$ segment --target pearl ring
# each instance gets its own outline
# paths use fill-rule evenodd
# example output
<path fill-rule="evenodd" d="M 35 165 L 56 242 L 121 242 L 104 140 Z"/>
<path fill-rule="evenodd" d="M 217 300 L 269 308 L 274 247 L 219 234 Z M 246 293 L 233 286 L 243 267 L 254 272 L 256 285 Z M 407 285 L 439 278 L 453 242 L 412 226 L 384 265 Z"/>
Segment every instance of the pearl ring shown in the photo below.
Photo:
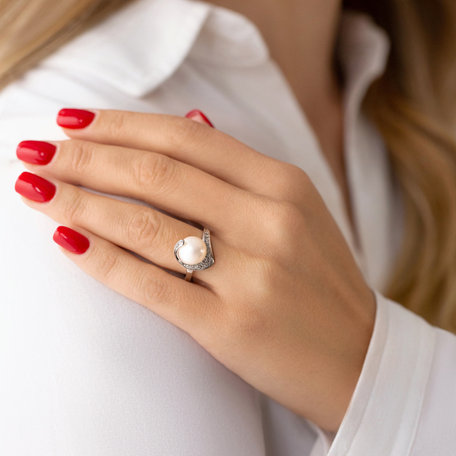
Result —
<path fill-rule="evenodd" d="M 210 229 L 204 228 L 201 239 L 195 236 L 189 236 L 180 240 L 175 244 L 174 253 L 177 260 L 186 270 L 185 281 L 192 281 L 193 270 L 203 270 L 208 268 L 214 264 L 215 260 L 213 256 L 210 238 Z"/>

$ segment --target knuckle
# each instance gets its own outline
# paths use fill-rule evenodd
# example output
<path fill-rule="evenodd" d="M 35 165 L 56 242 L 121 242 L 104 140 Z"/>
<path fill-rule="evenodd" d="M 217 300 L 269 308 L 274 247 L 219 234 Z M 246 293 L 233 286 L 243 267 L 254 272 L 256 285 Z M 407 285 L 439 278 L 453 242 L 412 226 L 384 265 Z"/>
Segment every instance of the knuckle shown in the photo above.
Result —
<path fill-rule="evenodd" d="M 139 241 L 149 246 L 153 245 L 159 230 L 159 217 L 152 211 L 148 209 L 144 209 L 140 208 L 134 213 L 126 224 L 126 240 L 131 245 L 137 245 Z"/>
<path fill-rule="evenodd" d="M 266 232 L 267 245 L 269 249 L 268 253 L 274 258 L 279 259 L 288 259 L 294 255 L 305 229 L 305 223 L 304 216 L 300 209 L 293 203 L 285 201 L 273 202 L 269 204 L 263 219 L 265 221 L 264 225 Z"/>
<path fill-rule="evenodd" d="M 287 163 L 282 163 L 280 167 L 276 170 L 274 179 L 276 196 L 277 195 L 285 200 L 293 200 L 298 193 L 302 199 L 302 194 L 311 182 L 310 178 L 306 172 L 299 167 L 295 165 Z"/>
<path fill-rule="evenodd" d="M 274 288 L 274 284 L 276 275 L 276 271 L 278 266 L 272 258 L 262 259 L 257 260 L 255 267 L 254 280 L 253 284 L 256 298 L 256 301 L 262 302 L 265 297 L 271 296 L 271 288 Z"/>
<path fill-rule="evenodd" d="M 239 296 L 235 305 L 231 301 L 229 304 L 221 306 L 223 310 L 219 320 L 223 321 L 223 325 L 218 325 L 217 331 L 230 340 L 244 340 L 249 337 L 259 334 L 263 334 L 268 325 L 267 311 L 265 304 L 270 298 L 272 292 L 277 293 L 272 288 L 278 285 L 275 283 L 276 271 L 274 262 L 260 257 L 250 259 L 253 262 L 248 266 L 253 270 L 249 277 L 248 290 L 243 289 L 242 294 Z"/>
<path fill-rule="evenodd" d="M 83 192 L 75 188 L 70 197 L 65 200 L 63 204 L 62 212 L 65 219 L 72 223 L 78 224 L 82 219 L 83 221 L 87 208 L 87 200 L 84 195 Z"/>
<path fill-rule="evenodd" d="M 291 180 L 296 183 L 308 184 L 310 182 L 310 178 L 308 174 L 301 168 L 293 164 L 287 163 L 285 165 L 285 172 L 290 180 Z"/>
<path fill-rule="evenodd" d="M 143 158 L 139 160 L 134 167 L 134 177 L 137 187 L 142 190 L 148 189 L 156 193 L 171 191 L 174 182 L 177 169 L 176 164 L 171 158 L 161 154 L 147 153 Z"/>
<path fill-rule="evenodd" d="M 90 142 L 82 141 L 75 141 L 72 145 L 72 150 L 70 156 L 70 166 L 73 171 L 77 174 L 84 174 L 91 165 L 93 158 L 94 151 L 93 150 L 93 146 Z"/>
<path fill-rule="evenodd" d="M 146 272 L 141 275 L 136 285 L 137 293 L 148 307 L 152 307 L 157 304 L 166 303 L 170 302 L 170 292 L 169 288 L 164 281 L 160 280 L 152 274 Z"/>
<path fill-rule="evenodd" d="M 279 202 L 272 202 L 267 209 L 267 212 L 265 218 L 269 235 L 283 234 L 288 233 L 296 223 L 300 222 L 302 215 L 300 209 L 295 204 L 285 201 Z"/>
<path fill-rule="evenodd" d="M 285 230 L 297 222 L 301 217 L 301 213 L 298 207 L 292 203 L 287 202 L 283 202 L 275 209 L 277 216 L 277 222 L 279 226 Z"/>
<path fill-rule="evenodd" d="M 109 136 L 113 138 L 117 138 L 117 137 L 121 136 L 125 128 L 125 113 L 118 111 L 111 111 L 109 114 L 109 120 L 105 123 L 105 127 Z"/>
<path fill-rule="evenodd" d="M 112 279 L 116 280 L 116 275 L 120 268 L 120 256 L 113 254 L 109 254 L 99 248 L 95 248 L 92 253 L 92 256 L 96 258 L 96 270 L 99 275 L 104 278 L 104 280 L 110 281 Z"/>
<path fill-rule="evenodd" d="M 207 130 L 209 130 L 197 122 L 186 118 L 176 118 L 175 122 L 171 125 L 168 132 L 168 136 L 172 146 L 177 147 L 190 146 L 198 142 L 204 138 L 206 134 L 208 134 Z"/>

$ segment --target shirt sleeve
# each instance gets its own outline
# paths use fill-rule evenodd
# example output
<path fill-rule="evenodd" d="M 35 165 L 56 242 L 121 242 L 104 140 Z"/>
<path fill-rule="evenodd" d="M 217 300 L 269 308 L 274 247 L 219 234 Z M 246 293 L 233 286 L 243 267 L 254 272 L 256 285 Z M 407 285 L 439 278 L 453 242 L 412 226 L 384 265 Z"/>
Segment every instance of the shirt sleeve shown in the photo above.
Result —
<path fill-rule="evenodd" d="M 374 290 L 377 306 L 375 324 L 361 374 L 342 422 L 337 433 L 329 433 L 320 429 L 311 456 L 419 456 L 456 454 L 456 336 L 445 330 L 432 326 L 419 316 Z"/>

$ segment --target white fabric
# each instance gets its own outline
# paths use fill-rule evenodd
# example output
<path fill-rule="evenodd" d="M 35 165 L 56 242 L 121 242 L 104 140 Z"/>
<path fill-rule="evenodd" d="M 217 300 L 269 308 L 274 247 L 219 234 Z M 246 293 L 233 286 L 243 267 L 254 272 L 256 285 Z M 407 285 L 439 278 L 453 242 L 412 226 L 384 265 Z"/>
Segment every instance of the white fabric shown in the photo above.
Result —
<path fill-rule="evenodd" d="M 0 454 L 19 456 L 122 456 L 126 455 L 247 456 L 368 456 L 448 455 L 456 453 L 456 336 L 431 325 L 381 294 L 399 245 L 402 231 L 401 201 L 381 138 L 359 107 L 368 86 L 384 69 L 389 49 L 388 36 L 365 15 L 344 12 L 338 51 L 346 75 L 345 104 L 345 150 L 350 191 L 362 248 L 357 251 L 340 190 L 307 120 L 255 26 L 243 16 L 225 9 L 190 0 L 139 0 L 72 41 L 0 93 L 0 202 L 3 216 L 0 226 L 0 270 L 2 297 L 0 307 Z M 50 238 L 57 223 L 25 206 L 13 189 L 14 181 L 23 168 L 15 157 L 15 145 L 22 139 L 64 139 L 54 121 L 57 110 L 63 106 L 125 109 L 183 115 L 192 108 L 202 109 L 219 128 L 264 153 L 298 165 L 308 173 L 337 222 L 376 297 L 377 309 L 374 331 L 360 378 L 339 431 L 333 436 L 261 394 L 215 360 L 190 337 L 160 317 L 93 280 L 61 254 Z"/>

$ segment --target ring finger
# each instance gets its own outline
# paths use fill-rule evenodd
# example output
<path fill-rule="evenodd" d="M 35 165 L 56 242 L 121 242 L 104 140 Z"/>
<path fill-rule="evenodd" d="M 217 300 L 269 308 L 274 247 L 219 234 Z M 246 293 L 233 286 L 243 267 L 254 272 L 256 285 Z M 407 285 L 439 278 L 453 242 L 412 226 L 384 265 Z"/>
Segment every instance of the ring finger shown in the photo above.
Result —
<path fill-rule="evenodd" d="M 185 272 L 184 268 L 176 261 L 174 254 L 174 246 L 178 240 L 190 236 L 195 236 L 201 238 L 202 231 L 198 228 L 176 219 L 144 205 L 120 201 L 109 197 L 95 194 L 66 183 L 52 179 L 52 182 L 35 174 L 25 172 L 20 175 L 16 183 L 16 191 L 25 197 L 25 201 L 27 205 L 44 213 L 60 223 L 85 229 L 124 248 L 132 251 L 159 266 L 178 272 Z M 211 232 L 212 245 L 215 241 L 214 253 L 218 258 L 226 260 L 230 256 L 226 254 L 227 247 Z M 218 262 L 204 273 L 204 278 L 207 283 L 214 283 L 213 278 L 217 271 Z"/>

